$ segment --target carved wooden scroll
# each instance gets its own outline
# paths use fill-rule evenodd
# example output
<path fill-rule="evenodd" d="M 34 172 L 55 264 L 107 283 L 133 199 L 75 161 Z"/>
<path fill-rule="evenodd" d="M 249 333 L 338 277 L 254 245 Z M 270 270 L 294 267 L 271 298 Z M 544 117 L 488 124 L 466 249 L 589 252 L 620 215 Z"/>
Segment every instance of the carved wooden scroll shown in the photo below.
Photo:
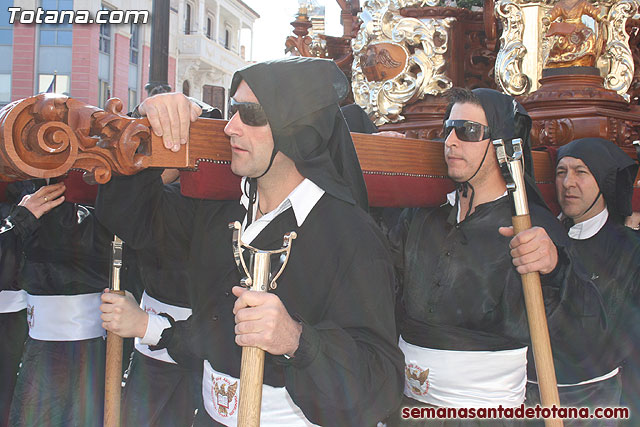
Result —
<path fill-rule="evenodd" d="M 118 175 L 130 175 L 149 167 L 161 167 L 192 168 L 196 166 L 198 158 L 215 159 L 221 156 L 229 157 L 228 139 L 222 131 L 226 121 L 200 120 L 191 127 L 192 143 L 175 153 L 165 149 L 161 138 L 152 133 L 147 118 L 135 119 L 122 114 L 122 103 L 118 98 L 109 99 L 105 111 L 62 95 L 52 94 L 41 94 L 6 105 L 0 112 L 0 180 L 14 180 L 32 178 L 49 178 L 62 175 L 72 168 L 86 171 L 85 179 L 89 182 L 106 183 L 114 173 Z"/>

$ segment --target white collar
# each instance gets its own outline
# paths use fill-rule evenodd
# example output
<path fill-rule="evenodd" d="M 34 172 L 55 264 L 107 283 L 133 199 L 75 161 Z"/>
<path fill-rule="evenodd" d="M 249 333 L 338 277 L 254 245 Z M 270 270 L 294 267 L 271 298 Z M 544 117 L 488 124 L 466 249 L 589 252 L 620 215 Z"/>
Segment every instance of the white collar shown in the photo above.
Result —
<path fill-rule="evenodd" d="M 310 212 L 324 194 L 326 192 L 306 177 L 280 204 L 276 209 L 267 213 L 262 217 L 270 221 L 291 206 L 294 212 L 298 226 L 302 225 Z M 242 196 L 239 202 L 248 210 L 249 199 L 247 195 L 242 190 Z M 243 176 L 241 184 L 241 189 L 245 189 L 245 182 L 247 178 Z M 258 204 L 258 199 L 255 200 L 253 216 L 255 216 Z"/>
<path fill-rule="evenodd" d="M 605 224 L 608 218 L 608 210 L 606 206 L 600 213 L 585 221 L 573 225 L 568 231 L 568 235 L 571 239 L 578 240 L 586 240 L 596 235 Z M 562 212 L 558 217 L 559 219 L 564 218 Z"/>
<path fill-rule="evenodd" d="M 457 190 L 455 190 L 447 194 L 447 199 L 448 203 L 452 206 L 456 206 L 456 194 Z M 461 220 L 460 215 L 461 217 L 460 207 L 459 203 L 458 205 L 457 220 L 458 224 Z M 508 191 L 506 189 L 505 191 L 501 196 L 497 197 L 494 201 L 499 199 L 508 195 Z"/>

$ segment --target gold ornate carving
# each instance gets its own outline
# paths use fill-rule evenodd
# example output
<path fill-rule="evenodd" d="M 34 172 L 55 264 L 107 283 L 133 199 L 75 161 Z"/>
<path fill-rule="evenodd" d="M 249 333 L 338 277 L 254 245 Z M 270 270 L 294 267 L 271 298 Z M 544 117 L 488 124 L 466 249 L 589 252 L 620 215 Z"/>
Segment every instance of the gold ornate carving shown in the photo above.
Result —
<path fill-rule="evenodd" d="M 604 15 L 599 6 L 591 4 L 588 0 L 559 0 L 542 20 L 543 25 L 544 41 L 543 63 L 545 68 L 559 68 L 575 66 L 585 66 L 594 67 L 603 50 L 605 41 L 604 30 Z"/>
<path fill-rule="evenodd" d="M 633 56 L 629 46 L 629 36 L 626 30 L 626 21 L 636 13 L 638 9 L 637 3 L 632 0 L 620 0 L 613 4 L 609 10 L 607 18 L 608 23 L 607 28 L 608 36 L 606 45 L 602 60 L 606 61 L 606 72 L 604 84 L 606 88 L 613 90 L 628 98 L 627 92 L 631 85 L 634 75 L 634 65 Z"/>
<path fill-rule="evenodd" d="M 428 6 L 433 7 L 438 6 L 441 0 L 396 0 L 395 2 L 398 8 L 413 7 L 424 7 Z"/>
<path fill-rule="evenodd" d="M 288 36 L 285 42 L 285 53 L 291 53 L 298 56 L 327 58 L 327 52 L 326 41 L 318 35 L 314 35 L 313 38 L 307 35 L 302 37 L 296 37 Z"/>
<path fill-rule="evenodd" d="M 317 35 L 309 36 L 308 30 L 313 26 L 307 15 L 306 5 L 302 5 L 295 21 L 289 23 L 294 27 L 294 31 L 295 36 L 288 36 L 285 42 L 285 54 L 290 52 L 296 55 L 310 57 L 327 57 L 326 41 Z"/>
<path fill-rule="evenodd" d="M 528 50 L 523 43 L 524 24 L 523 17 L 523 12 L 519 4 L 511 0 L 502 0 L 495 3 L 495 10 L 496 14 L 501 20 L 503 24 L 503 30 L 500 38 L 501 48 L 496 58 L 495 71 L 496 81 L 499 87 L 504 91 L 513 95 L 520 95 L 525 93 L 529 90 L 530 84 L 530 78 L 522 72 L 523 64 L 523 60 Z"/>
<path fill-rule="evenodd" d="M 447 52 L 450 26 L 456 18 L 428 18 L 423 20 L 402 17 L 398 10 L 403 7 L 430 5 L 428 1 L 402 0 L 370 0 L 365 3 L 360 16 L 363 23 L 352 45 L 354 58 L 352 68 L 352 85 L 355 101 L 364 108 L 377 125 L 403 120 L 401 113 L 404 106 L 411 101 L 423 98 L 426 94 L 435 95 L 440 94 L 452 87 L 452 82 L 444 73 L 445 60 L 443 55 Z"/>

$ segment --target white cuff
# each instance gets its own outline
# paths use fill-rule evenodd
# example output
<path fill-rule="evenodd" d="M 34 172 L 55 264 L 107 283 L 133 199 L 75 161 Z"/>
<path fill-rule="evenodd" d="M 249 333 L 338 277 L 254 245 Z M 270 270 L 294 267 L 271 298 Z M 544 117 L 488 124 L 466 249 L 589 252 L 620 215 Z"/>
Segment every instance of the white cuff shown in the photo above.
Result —
<path fill-rule="evenodd" d="M 140 343 L 144 345 L 151 345 L 149 346 L 157 345 L 161 338 L 163 331 L 171 326 L 169 320 L 165 317 L 152 313 L 147 313 L 149 317 L 148 318 L 148 323 L 146 331 L 144 337 L 141 338 Z"/>

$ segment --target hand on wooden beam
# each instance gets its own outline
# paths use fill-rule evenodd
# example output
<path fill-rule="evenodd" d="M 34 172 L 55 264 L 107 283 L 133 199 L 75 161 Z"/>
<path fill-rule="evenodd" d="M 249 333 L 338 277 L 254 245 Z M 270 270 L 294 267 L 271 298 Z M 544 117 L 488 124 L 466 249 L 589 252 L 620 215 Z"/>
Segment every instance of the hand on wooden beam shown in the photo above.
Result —
<path fill-rule="evenodd" d="M 191 122 L 195 122 L 202 112 L 202 108 L 181 93 L 175 93 L 169 93 L 159 94 L 146 99 L 138 108 L 138 112 L 143 116 L 147 117 L 154 133 L 158 136 L 163 138 L 163 142 L 165 147 L 175 152 L 179 151 L 180 146 L 187 143 L 189 136 L 189 129 Z"/>

